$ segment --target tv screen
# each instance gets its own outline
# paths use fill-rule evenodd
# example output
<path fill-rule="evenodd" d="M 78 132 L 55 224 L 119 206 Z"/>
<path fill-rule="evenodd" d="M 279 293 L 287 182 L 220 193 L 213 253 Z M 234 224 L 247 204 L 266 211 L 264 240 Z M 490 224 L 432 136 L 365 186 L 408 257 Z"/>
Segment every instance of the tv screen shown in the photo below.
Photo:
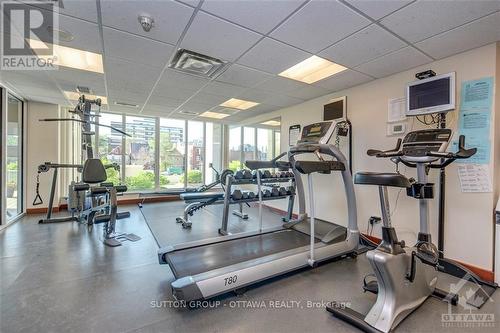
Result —
<path fill-rule="evenodd" d="M 415 116 L 433 113 L 447 112 L 454 109 L 455 105 L 455 82 L 454 73 L 442 75 L 433 77 L 419 81 L 411 82 L 407 87 L 407 115 Z"/>

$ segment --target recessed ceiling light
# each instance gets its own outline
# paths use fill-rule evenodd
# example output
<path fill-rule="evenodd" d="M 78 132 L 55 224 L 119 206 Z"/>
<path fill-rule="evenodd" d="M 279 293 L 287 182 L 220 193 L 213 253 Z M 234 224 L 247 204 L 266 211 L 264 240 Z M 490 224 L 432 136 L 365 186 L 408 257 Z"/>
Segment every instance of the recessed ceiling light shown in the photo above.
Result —
<path fill-rule="evenodd" d="M 272 126 L 280 126 L 280 121 L 272 120 L 270 120 L 268 121 L 260 123 L 263 125 Z"/>
<path fill-rule="evenodd" d="M 341 65 L 332 62 L 314 55 L 280 73 L 279 76 L 285 77 L 306 83 L 310 84 L 328 77 L 343 71 L 347 69 L 347 68 Z"/>
<path fill-rule="evenodd" d="M 260 103 L 249 101 L 233 98 L 232 98 L 219 105 L 221 106 L 238 109 L 241 110 L 246 110 L 260 104 Z"/>
<path fill-rule="evenodd" d="M 54 65 L 67 67 L 100 73 L 104 73 L 103 68 L 102 55 L 97 53 L 90 52 L 54 44 L 52 45 L 53 51 Z M 31 48 L 36 49 L 42 49 L 52 46 L 48 43 L 46 43 L 36 40 L 28 39 L 28 42 Z M 52 58 L 52 56 L 44 55 L 37 55 L 38 57 L 44 59 Z"/>
<path fill-rule="evenodd" d="M 79 97 L 81 96 L 79 93 L 71 91 L 64 91 L 64 93 L 69 100 L 74 101 L 78 101 Z M 107 99 L 105 96 L 91 95 L 85 94 L 85 97 L 88 99 L 101 99 L 101 104 L 107 104 Z"/>
<path fill-rule="evenodd" d="M 227 114 L 219 113 L 209 111 L 203 112 L 205 113 L 200 114 L 200 116 L 205 117 L 217 119 L 222 119 L 230 115 Z"/>

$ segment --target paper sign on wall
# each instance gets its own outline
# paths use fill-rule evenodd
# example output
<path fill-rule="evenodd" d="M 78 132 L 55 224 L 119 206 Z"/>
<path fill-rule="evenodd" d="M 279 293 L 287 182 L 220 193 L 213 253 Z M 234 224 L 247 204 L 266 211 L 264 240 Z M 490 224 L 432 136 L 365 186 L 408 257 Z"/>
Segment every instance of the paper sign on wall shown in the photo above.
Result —
<path fill-rule="evenodd" d="M 394 122 L 400 122 L 405 120 L 406 118 L 406 98 L 402 97 L 403 98 L 397 98 L 389 99 L 388 102 L 388 111 L 387 122 L 391 123 Z"/>
<path fill-rule="evenodd" d="M 492 186 L 489 169 L 489 165 L 479 164 L 459 164 L 458 167 L 458 173 L 462 192 L 475 193 L 488 192 L 492 192 Z"/>
<path fill-rule="evenodd" d="M 462 163 L 479 164 L 488 164 L 490 160 L 490 130 L 491 108 L 493 96 L 493 78 L 490 77 L 482 79 L 462 82 L 460 113 L 459 114 L 459 134 L 466 136 L 466 146 L 478 148 L 478 152 L 470 158 L 462 161 Z"/>
<path fill-rule="evenodd" d="M 301 127 L 300 123 L 296 125 L 291 125 L 289 128 L 289 146 L 295 146 L 300 137 Z"/>

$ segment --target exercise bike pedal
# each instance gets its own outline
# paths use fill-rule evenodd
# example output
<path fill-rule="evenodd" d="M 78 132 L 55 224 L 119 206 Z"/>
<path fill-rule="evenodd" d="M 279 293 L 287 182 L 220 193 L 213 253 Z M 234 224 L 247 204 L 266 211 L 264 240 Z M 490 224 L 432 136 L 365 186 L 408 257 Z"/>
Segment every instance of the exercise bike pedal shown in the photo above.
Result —
<path fill-rule="evenodd" d="M 369 274 L 364 278 L 363 283 L 363 287 L 362 287 L 364 292 L 370 292 L 374 294 L 378 294 L 378 283 L 374 275 L 373 274 Z M 368 276 L 369 277 L 375 278 L 373 280 L 369 281 L 367 281 Z"/>
<path fill-rule="evenodd" d="M 449 293 L 441 289 L 437 288 L 435 288 L 432 295 L 433 296 L 443 301 L 448 302 L 453 305 L 456 306 L 458 303 L 459 297 L 457 294 L 453 293 Z"/>
<path fill-rule="evenodd" d="M 182 227 L 185 229 L 190 229 L 192 226 L 192 222 L 186 221 L 184 222 L 182 222 Z"/>

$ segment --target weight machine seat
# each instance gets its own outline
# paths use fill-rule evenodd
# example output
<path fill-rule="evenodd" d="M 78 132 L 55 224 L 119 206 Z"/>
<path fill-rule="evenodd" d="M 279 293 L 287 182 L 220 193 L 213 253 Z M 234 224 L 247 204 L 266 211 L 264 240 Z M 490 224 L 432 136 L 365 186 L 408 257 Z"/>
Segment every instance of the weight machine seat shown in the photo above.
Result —
<path fill-rule="evenodd" d="M 180 194 L 180 198 L 185 201 L 191 201 L 198 200 L 203 201 L 213 199 L 218 199 L 216 200 L 223 199 L 224 197 L 224 192 L 199 192 L 195 193 L 182 193 Z"/>
<path fill-rule="evenodd" d="M 355 174 L 354 183 L 356 184 L 373 185 L 384 186 L 399 187 L 406 188 L 411 186 L 410 180 L 404 176 L 398 173 L 388 173 L 366 172 L 359 172 Z"/>
<path fill-rule="evenodd" d="M 83 165 L 82 176 L 82 182 L 90 184 L 95 184 L 104 182 L 107 180 L 107 176 L 105 168 L 101 160 L 99 159 L 87 159 Z"/>

